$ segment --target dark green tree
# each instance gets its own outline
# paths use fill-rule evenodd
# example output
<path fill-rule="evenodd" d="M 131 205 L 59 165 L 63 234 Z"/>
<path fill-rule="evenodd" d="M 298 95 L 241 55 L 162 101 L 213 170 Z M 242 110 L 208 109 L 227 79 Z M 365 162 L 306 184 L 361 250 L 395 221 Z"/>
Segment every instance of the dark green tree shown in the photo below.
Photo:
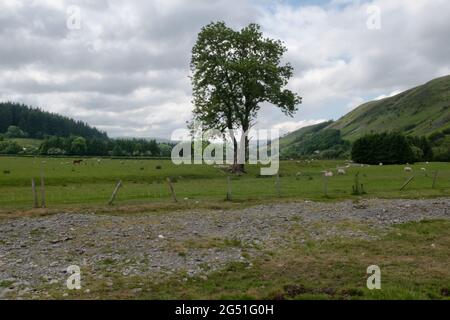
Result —
<path fill-rule="evenodd" d="M 4 134 L 9 138 L 23 138 L 27 136 L 27 134 L 17 126 L 12 125 L 10 126 L 9 126 L 6 133 Z"/>
<path fill-rule="evenodd" d="M 47 136 L 55 136 L 68 137 L 72 135 L 79 136 L 86 138 L 94 138 L 107 139 L 107 134 L 91 127 L 85 123 L 80 121 L 76 121 L 66 117 L 24 105 L 15 103 L 5 102 L 7 103 L 0 103 L 0 133 L 6 132 L 9 126 L 14 126 L 27 133 L 30 138 L 36 138 L 41 139 Z"/>
<path fill-rule="evenodd" d="M 85 155 L 87 151 L 87 145 L 86 140 L 82 137 L 77 137 L 72 140 L 70 150 L 71 154 L 76 155 Z"/>
<path fill-rule="evenodd" d="M 247 133 L 257 116 L 262 104 L 266 102 L 274 105 L 281 109 L 286 115 L 291 116 L 297 111 L 297 105 L 301 103 L 299 95 L 285 88 L 293 74 L 293 67 L 288 63 L 283 65 L 281 60 L 287 49 L 279 40 L 264 38 L 259 26 L 255 24 L 251 24 L 241 30 L 236 31 L 226 26 L 225 22 L 215 22 L 203 27 L 193 48 L 191 63 L 194 109 L 193 113 L 194 119 L 202 121 L 206 127 L 224 131 L 238 128 Z M 243 166 L 237 166 L 237 140 L 233 139 L 235 152 L 234 159 L 234 167 L 242 172 Z M 246 148 L 248 145 L 248 138 L 246 138 Z"/>
<path fill-rule="evenodd" d="M 356 140 L 353 144 L 351 154 L 352 160 L 358 163 L 375 164 L 381 163 L 388 164 L 393 164 L 412 163 L 417 159 L 410 145 L 407 140 L 403 135 L 396 133 L 382 133 L 380 134 L 372 134 L 364 136 Z"/>

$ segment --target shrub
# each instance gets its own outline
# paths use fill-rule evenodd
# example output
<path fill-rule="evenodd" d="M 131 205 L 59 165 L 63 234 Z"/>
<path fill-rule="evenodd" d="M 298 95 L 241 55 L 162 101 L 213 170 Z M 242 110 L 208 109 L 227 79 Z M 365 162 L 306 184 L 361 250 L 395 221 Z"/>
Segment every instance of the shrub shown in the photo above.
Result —
<path fill-rule="evenodd" d="M 441 149 L 437 149 L 435 152 L 434 160 L 436 161 L 445 162 L 450 162 L 450 149 L 446 149 L 442 148 Z"/>
<path fill-rule="evenodd" d="M 49 150 L 48 148 L 47 154 L 50 155 L 64 155 L 65 153 L 65 151 L 59 148 L 50 148 Z"/>
<path fill-rule="evenodd" d="M 418 161 L 429 161 L 433 159 L 433 153 L 430 141 L 425 137 L 424 136 L 420 137 L 416 136 L 408 136 L 407 139 L 408 143 L 410 144 L 414 154 L 415 154 L 415 160 Z"/>
<path fill-rule="evenodd" d="M 18 127 L 16 126 L 11 126 L 13 125 L 9 126 L 5 135 L 10 138 L 23 138 L 27 136 L 27 134 Z"/>
<path fill-rule="evenodd" d="M 4 142 L 0 142 L 0 153 L 3 154 L 17 154 L 22 151 L 22 149 L 19 144 L 16 143 L 18 142 L 10 141 L 2 141 Z"/>

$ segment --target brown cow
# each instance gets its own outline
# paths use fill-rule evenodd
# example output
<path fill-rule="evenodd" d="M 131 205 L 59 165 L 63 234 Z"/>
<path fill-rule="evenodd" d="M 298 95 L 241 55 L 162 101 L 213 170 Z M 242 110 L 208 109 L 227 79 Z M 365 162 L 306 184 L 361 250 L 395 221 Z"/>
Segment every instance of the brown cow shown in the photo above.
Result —
<path fill-rule="evenodd" d="M 84 161 L 82 160 L 74 160 L 73 163 L 73 165 L 80 164 Z"/>

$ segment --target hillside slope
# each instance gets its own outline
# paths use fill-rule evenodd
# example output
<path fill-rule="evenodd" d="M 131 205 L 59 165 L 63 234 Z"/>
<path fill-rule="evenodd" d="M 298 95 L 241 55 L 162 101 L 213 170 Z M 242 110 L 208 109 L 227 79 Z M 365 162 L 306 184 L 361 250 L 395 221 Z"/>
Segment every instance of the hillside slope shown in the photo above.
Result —
<path fill-rule="evenodd" d="M 423 85 L 408 90 L 392 97 L 366 103 L 358 107 L 335 122 L 330 121 L 302 128 L 288 134 L 280 139 L 280 155 L 285 158 L 306 156 L 314 154 L 318 156 L 333 156 L 340 155 L 344 156 L 349 146 L 342 142 L 340 138 L 351 142 L 366 134 L 394 131 L 398 131 L 411 136 L 429 136 L 435 147 L 439 147 L 441 153 L 445 153 L 450 145 L 450 89 L 450 76 L 445 76 L 431 81 Z M 339 137 L 335 131 L 340 131 Z"/>
<path fill-rule="evenodd" d="M 440 77 L 422 85 L 411 89 L 394 96 L 380 100 L 366 103 L 358 107 L 327 127 L 327 128 L 340 130 L 343 138 L 352 141 L 363 135 L 373 132 L 394 131 L 399 131 L 407 135 L 418 135 L 416 136 L 429 135 L 437 131 L 450 128 L 450 76 Z"/>
<path fill-rule="evenodd" d="M 291 146 L 299 143 L 303 140 L 305 136 L 318 132 L 333 123 L 333 121 L 326 121 L 328 122 L 324 122 L 317 124 L 313 125 L 304 127 L 290 133 L 284 136 L 280 139 L 280 148 Z"/>

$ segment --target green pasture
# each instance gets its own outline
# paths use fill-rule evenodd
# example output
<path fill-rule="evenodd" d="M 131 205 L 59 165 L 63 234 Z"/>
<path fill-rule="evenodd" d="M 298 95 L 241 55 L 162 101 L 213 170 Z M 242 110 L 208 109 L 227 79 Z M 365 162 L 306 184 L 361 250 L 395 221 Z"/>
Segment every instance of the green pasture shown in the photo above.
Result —
<path fill-rule="evenodd" d="M 228 173 L 222 167 L 206 165 L 175 165 L 169 160 L 130 160 L 89 158 L 79 165 L 74 165 L 71 158 L 60 158 L 0 157 L 0 209 L 15 209 L 32 208 L 31 178 L 34 178 L 39 187 L 41 172 L 45 178 L 47 207 L 79 205 L 103 205 L 107 203 L 118 180 L 123 180 L 123 186 L 117 195 L 116 204 L 172 202 L 166 179 L 171 177 L 179 203 L 197 203 L 226 200 Z M 336 176 L 336 167 L 345 167 L 346 161 L 282 161 L 280 165 L 280 195 L 276 187 L 276 176 L 260 176 L 260 167 L 255 165 L 246 167 L 247 175 L 231 177 L 232 200 L 237 201 L 249 200 L 254 202 L 280 198 L 289 199 L 334 200 L 358 197 L 351 193 L 355 177 L 358 172 L 366 194 L 362 197 L 400 198 L 440 197 L 450 195 L 450 163 L 420 163 L 412 165 L 413 172 L 404 172 L 404 165 L 384 166 L 354 166 L 345 169 L 348 174 L 341 176 Z M 324 190 L 323 170 L 331 170 L 335 173 L 333 177 L 328 178 L 326 196 Z M 416 178 L 401 192 L 400 188 L 412 175 Z M 432 188 L 434 175 L 437 170 L 437 176 L 434 189 Z"/>

